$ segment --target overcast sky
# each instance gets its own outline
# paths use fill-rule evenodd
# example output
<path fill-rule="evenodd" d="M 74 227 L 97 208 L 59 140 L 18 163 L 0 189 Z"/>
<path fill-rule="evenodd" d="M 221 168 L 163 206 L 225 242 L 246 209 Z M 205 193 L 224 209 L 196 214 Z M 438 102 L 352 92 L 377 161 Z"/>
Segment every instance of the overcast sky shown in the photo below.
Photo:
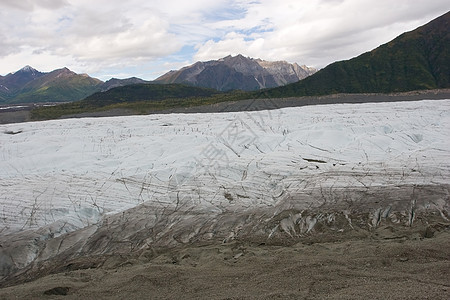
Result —
<path fill-rule="evenodd" d="M 447 12 L 449 8 L 448 0 L 258 0 L 251 1 L 234 0 L 27 0 L 0 0 L 0 74 L 4 75 L 29 65 L 41 71 L 48 71 L 65 66 L 78 73 L 85 73 L 103 80 L 135 76 L 145 79 L 153 79 L 168 71 L 199 61 L 204 61 L 238 54 L 266 60 L 285 60 L 318 68 L 322 68 L 332 62 L 351 58 L 389 41 L 404 32 L 412 30 Z"/>

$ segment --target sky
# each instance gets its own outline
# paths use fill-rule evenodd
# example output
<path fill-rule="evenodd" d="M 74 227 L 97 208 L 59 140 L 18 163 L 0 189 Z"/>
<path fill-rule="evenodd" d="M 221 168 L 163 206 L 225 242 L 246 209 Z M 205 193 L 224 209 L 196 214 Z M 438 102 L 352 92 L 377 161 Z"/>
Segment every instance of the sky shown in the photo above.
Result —
<path fill-rule="evenodd" d="M 154 79 L 170 70 L 175 70 L 198 61 L 206 61 L 236 54 L 272 61 L 283 60 L 320 69 L 335 61 L 349 59 L 387 42 L 404 32 L 412 30 L 449 11 L 448 0 L 256 0 L 252 1 L 236 0 L 16 0 L 0 0 L 0 75 L 4 75 L 29 65 L 40 71 L 47 72 L 63 67 L 101 79 L 137 77 L 149 80 Z"/>

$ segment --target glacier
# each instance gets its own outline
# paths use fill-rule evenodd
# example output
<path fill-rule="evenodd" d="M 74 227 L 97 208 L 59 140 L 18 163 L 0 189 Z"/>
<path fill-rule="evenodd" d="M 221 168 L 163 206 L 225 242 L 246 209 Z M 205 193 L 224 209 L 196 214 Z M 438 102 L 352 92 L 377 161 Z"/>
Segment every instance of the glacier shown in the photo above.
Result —
<path fill-rule="evenodd" d="M 409 226 L 424 216 L 448 221 L 449 211 L 450 154 L 450 100 L 424 100 L 405 102 L 319 105 L 250 112 L 158 115 L 72 119 L 0 125 L 0 276 L 6 277 L 19 271 L 56 259 L 64 260 L 85 255 L 132 252 L 155 246 L 171 246 L 218 238 L 224 242 L 243 237 L 262 240 L 299 237 L 312 234 L 324 225 L 338 233 L 358 227 L 373 228 L 384 222 Z"/>

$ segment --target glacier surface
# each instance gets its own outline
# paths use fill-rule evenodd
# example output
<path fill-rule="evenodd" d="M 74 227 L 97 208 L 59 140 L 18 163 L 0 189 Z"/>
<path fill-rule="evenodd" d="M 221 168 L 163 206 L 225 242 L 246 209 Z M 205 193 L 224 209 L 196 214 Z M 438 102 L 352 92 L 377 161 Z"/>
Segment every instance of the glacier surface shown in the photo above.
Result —
<path fill-rule="evenodd" d="M 377 226 L 382 219 L 411 225 L 420 211 L 431 211 L 448 221 L 450 164 L 450 100 L 408 102 L 322 105 L 253 112 L 160 115 L 73 119 L 0 125 L 0 244 L 0 264 L 2 276 L 38 261 L 44 261 L 66 251 L 108 253 L 122 248 L 111 243 L 129 241 L 132 249 L 142 248 L 162 240 L 168 245 L 217 236 L 232 240 L 242 232 L 257 233 L 268 238 L 281 233 L 293 236 L 312 232 L 318 222 L 333 222 L 339 212 L 352 228 L 351 213 L 367 214 L 366 226 Z M 107 239 L 88 246 L 85 240 L 103 232 Z"/>

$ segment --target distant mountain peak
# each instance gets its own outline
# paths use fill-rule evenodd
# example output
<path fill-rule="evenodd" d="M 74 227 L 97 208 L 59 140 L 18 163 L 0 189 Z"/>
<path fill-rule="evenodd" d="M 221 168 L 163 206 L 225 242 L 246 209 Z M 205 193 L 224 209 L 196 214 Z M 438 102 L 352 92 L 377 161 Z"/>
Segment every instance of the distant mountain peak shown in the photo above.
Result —
<path fill-rule="evenodd" d="M 24 71 L 31 71 L 36 70 L 29 65 L 27 65 L 25 66 L 21 69 L 19 70 Z"/>
<path fill-rule="evenodd" d="M 69 69 L 70 68 L 64 67 L 60 69 L 57 69 L 57 71 L 65 72 L 76 73 L 72 71 Z"/>
<path fill-rule="evenodd" d="M 36 73 L 40 73 L 39 71 L 28 65 L 25 66 L 13 74 L 18 73 L 32 73 L 32 74 Z"/>
<path fill-rule="evenodd" d="M 229 55 L 218 60 L 218 61 L 222 61 L 236 59 L 234 60 L 244 59 L 248 59 L 253 60 L 253 58 L 247 57 L 245 57 L 245 56 L 241 54 L 238 54 L 234 56 L 230 55 Z"/>
<path fill-rule="evenodd" d="M 86 77 L 87 76 L 79 75 L 77 74 L 66 67 L 63 67 L 63 68 L 52 71 L 51 73 L 55 73 L 56 75 L 56 77 L 68 77 L 77 75 L 80 76 Z"/>

